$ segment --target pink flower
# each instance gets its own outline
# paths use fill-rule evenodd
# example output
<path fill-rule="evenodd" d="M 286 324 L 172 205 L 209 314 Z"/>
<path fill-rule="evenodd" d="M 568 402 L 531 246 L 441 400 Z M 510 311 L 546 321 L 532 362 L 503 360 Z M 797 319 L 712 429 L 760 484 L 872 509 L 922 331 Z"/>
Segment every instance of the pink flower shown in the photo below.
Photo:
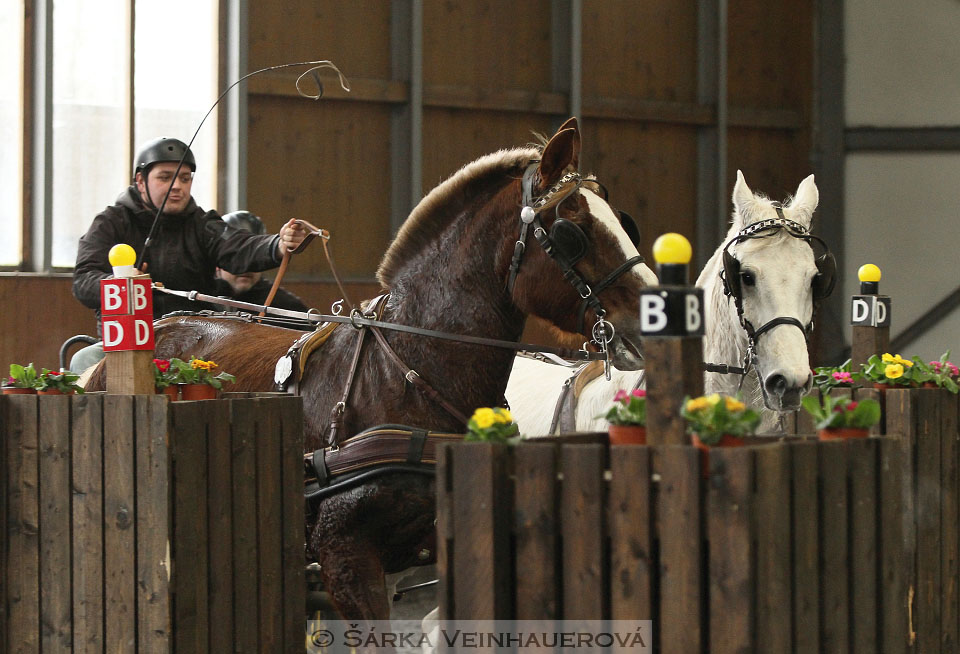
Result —
<path fill-rule="evenodd" d="M 614 397 L 614 401 L 618 402 L 629 401 L 629 394 L 624 390 L 618 390 Z"/>
<path fill-rule="evenodd" d="M 833 372 L 832 377 L 837 381 L 841 383 L 852 383 L 852 377 L 850 372 Z"/>
<path fill-rule="evenodd" d="M 8 383 L 10 384 L 14 384 L 16 383 L 16 379 L 14 377 L 10 376 L 8 378 Z"/>
<path fill-rule="evenodd" d="M 950 373 L 951 377 L 956 377 L 960 376 L 960 370 L 957 366 L 950 362 L 946 362 L 950 369 Z"/>
<path fill-rule="evenodd" d="M 630 393 L 634 397 L 641 398 L 645 398 L 646 394 L 645 390 L 641 389 L 635 389 Z"/>
<path fill-rule="evenodd" d="M 845 405 L 847 406 L 839 405 L 835 406 L 834 409 L 835 412 L 839 412 L 848 411 L 848 412 L 853 411 L 857 408 L 859 402 L 852 401 Z"/>

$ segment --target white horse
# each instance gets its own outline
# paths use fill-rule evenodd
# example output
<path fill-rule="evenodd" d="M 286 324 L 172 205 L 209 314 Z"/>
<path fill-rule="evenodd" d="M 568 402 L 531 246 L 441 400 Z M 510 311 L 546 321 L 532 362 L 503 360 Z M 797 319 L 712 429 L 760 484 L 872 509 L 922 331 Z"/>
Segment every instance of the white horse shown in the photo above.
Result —
<path fill-rule="evenodd" d="M 738 374 L 705 373 L 706 393 L 742 394 L 757 409 L 763 401 L 761 433 L 775 429 L 780 413 L 798 410 L 801 397 L 809 390 L 812 381 L 806 338 L 812 326 L 815 295 L 821 296 L 831 288 L 833 272 L 824 262 L 826 257 L 832 265 L 832 254 L 817 260 L 808 232 L 819 197 L 813 174 L 802 181 L 790 203 L 782 207 L 764 196 L 752 193 L 739 170 L 733 193 L 734 212 L 730 230 L 701 273 L 695 285 L 704 289 L 706 330 L 704 341 L 704 360 L 709 363 L 742 366 L 753 341 L 752 370 L 742 381 Z M 571 369 L 523 357 L 516 357 L 505 395 L 522 433 L 528 436 L 548 434 L 563 384 L 571 377 Z M 610 383 L 601 376 L 585 385 L 576 401 L 576 431 L 605 431 L 608 423 L 602 416 L 610 406 L 617 390 L 636 388 L 642 372 L 613 370 Z M 733 257 L 728 274 L 737 272 L 742 303 L 742 324 L 734 294 L 728 297 L 722 276 L 725 250 Z M 752 340 L 748 335 L 748 329 L 755 332 Z"/>

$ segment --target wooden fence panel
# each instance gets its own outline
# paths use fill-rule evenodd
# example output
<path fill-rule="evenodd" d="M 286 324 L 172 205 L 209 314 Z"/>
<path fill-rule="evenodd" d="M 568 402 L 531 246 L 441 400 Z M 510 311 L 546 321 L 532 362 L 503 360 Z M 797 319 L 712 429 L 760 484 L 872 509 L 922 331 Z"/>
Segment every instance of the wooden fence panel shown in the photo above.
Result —
<path fill-rule="evenodd" d="M 72 617 L 72 590 L 73 582 L 71 536 L 71 472 L 70 417 L 69 397 L 46 396 L 35 400 L 39 403 L 34 409 L 38 427 L 37 442 L 39 449 L 39 574 L 40 586 L 41 646 L 44 651 L 72 648 L 74 644 L 74 633 Z"/>
<path fill-rule="evenodd" d="M 10 652 L 20 654 L 40 652 L 40 597 L 39 578 L 40 556 L 40 503 L 39 488 L 38 397 L 29 395 L 3 396 L 6 403 L 6 440 L 8 472 L 8 500 L 6 533 L 8 558 L 6 585 Z M 61 645 L 70 646 L 71 629 L 68 623 L 54 625 L 59 629 L 65 629 L 66 636 Z M 60 574 L 69 569 L 69 554 L 66 555 Z M 69 467 L 62 476 L 69 486 Z M 63 602 L 69 615 L 69 593 Z M 69 516 L 65 509 L 64 520 L 68 522 Z"/>
<path fill-rule="evenodd" d="M 209 544 L 209 585 L 208 590 L 210 599 L 209 618 L 211 633 L 208 646 L 210 654 L 234 652 L 234 590 L 233 586 L 234 566 L 232 504 L 232 444 L 230 434 L 230 402 L 221 401 L 205 406 L 205 415 L 210 418 L 206 424 L 207 442 L 207 468 L 209 491 L 207 498 L 209 531 L 211 536 Z"/>
<path fill-rule="evenodd" d="M 850 468 L 849 524 L 850 528 L 850 591 L 851 651 L 857 653 L 874 653 L 878 651 L 877 597 L 879 562 L 876 542 L 878 533 L 877 514 L 877 487 L 878 441 L 874 439 L 855 439 L 847 443 Z"/>
<path fill-rule="evenodd" d="M 134 449 L 135 443 L 134 402 L 127 396 L 108 395 L 103 398 L 103 480 L 104 547 L 105 643 L 107 652 L 136 652 L 136 550 L 135 527 L 137 520 L 135 512 L 135 465 Z"/>
<path fill-rule="evenodd" d="M 456 581 L 453 576 L 454 568 L 453 564 L 455 524 L 453 508 L 454 496 L 453 473 L 453 463 L 458 449 L 451 444 L 442 444 L 438 447 L 436 484 L 437 500 L 437 570 L 438 578 L 437 595 L 439 620 L 450 620 L 455 615 L 454 592 Z"/>
<path fill-rule="evenodd" d="M 0 580 L 4 580 L 0 588 L 0 648 L 4 651 L 11 651 L 7 618 L 7 589 L 9 584 L 7 575 L 8 543 L 8 519 L 7 506 L 8 486 L 10 482 L 8 478 L 7 445 L 5 438 L 0 438 L 0 492 Z M 8 404 L 0 400 L 0 433 L 8 435 L 9 413 Z"/>
<path fill-rule="evenodd" d="M 792 651 L 791 610 L 791 544 L 793 540 L 790 506 L 791 490 L 790 447 L 784 443 L 755 449 L 756 493 L 753 501 L 754 529 L 757 550 L 756 555 L 756 652 L 788 652 Z"/>
<path fill-rule="evenodd" d="M 957 526 L 960 521 L 960 474 L 958 456 L 960 456 L 958 422 L 959 397 L 944 390 L 934 390 L 939 404 L 941 460 L 941 494 L 940 539 L 942 555 L 941 564 L 942 593 L 941 598 L 941 651 L 955 652 L 960 645 L 958 641 L 958 622 L 960 615 L 958 604 L 958 585 L 960 581 L 960 564 L 957 559 L 960 554 L 960 531 Z"/>
<path fill-rule="evenodd" d="M 74 651 L 100 651 L 103 646 L 104 599 L 102 591 L 104 578 L 103 559 L 103 495 L 102 460 L 103 452 L 102 395 L 83 395 L 73 398 L 67 397 L 41 398 L 41 402 L 52 399 L 63 400 L 65 405 L 74 399 L 72 420 L 58 422 L 52 428 L 70 431 L 68 424 L 72 422 L 71 454 L 73 569 L 73 611 Z M 51 413 L 41 406 L 41 429 Z"/>
<path fill-rule="evenodd" d="M 559 565 L 557 467 L 557 447 L 551 444 L 531 443 L 514 449 L 514 531 L 516 543 L 516 568 L 524 572 L 516 576 L 516 618 L 523 620 L 550 620 L 559 618 Z"/>
<path fill-rule="evenodd" d="M 136 500 L 138 524 L 137 533 L 137 625 L 139 654 L 168 654 L 171 648 L 172 634 L 172 609 L 170 599 L 170 583 L 171 567 L 169 543 L 172 520 L 172 499 L 169 484 L 172 463 L 168 447 L 168 402 L 165 397 L 140 395 L 133 398 L 136 424 Z"/>
<path fill-rule="evenodd" d="M 940 426 L 939 405 L 935 393 L 917 390 L 908 392 L 916 408 L 917 423 L 917 467 L 915 516 L 917 532 L 917 548 L 916 552 L 917 572 L 915 626 L 917 633 L 917 653 L 940 652 L 941 585 L 940 500 L 941 496 L 940 473 L 940 441 L 938 430 Z"/>
<path fill-rule="evenodd" d="M 173 460 L 172 486 L 174 519 L 172 554 L 176 562 L 173 579 L 174 646 L 177 652 L 204 652 L 209 644 L 208 530 L 207 504 L 205 494 L 198 494 L 198 489 L 207 489 L 207 435 L 205 415 L 207 402 L 181 402 L 172 411 L 171 455 Z M 256 570 L 255 566 L 246 570 L 247 575 Z"/>
<path fill-rule="evenodd" d="M 754 485 L 753 448 L 717 448 L 710 451 L 710 476 L 707 486 L 705 513 L 709 556 L 709 652 L 718 654 L 743 652 L 750 649 L 752 644 L 754 616 L 753 559 L 752 514 L 751 497 Z"/>
<path fill-rule="evenodd" d="M 282 559 L 283 571 L 284 651 L 290 653 L 302 651 L 304 630 L 303 616 L 306 599 L 306 585 L 304 569 L 304 530 L 305 500 L 301 490 L 304 486 L 304 472 L 302 457 L 304 445 L 302 400 L 298 397 L 287 397 L 271 399 L 270 406 L 275 407 L 280 419 L 282 461 L 281 465 L 283 494 L 281 511 L 283 518 L 282 534 L 283 538 Z"/>
<path fill-rule="evenodd" d="M 830 652 L 844 653 L 849 651 L 849 613 L 850 609 L 849 586 L 849 535 L 847 530 L 849 503 L 847 491 L 848 442 L 820 442 L 818 453 L 821 489 L 820 520 L 821 529 L 820 538 L 821 577 L 820 581 L 821 603 L 821 644 L 824 650 Z"/>
<path fill-rule="evenodd" d="M 879 617 L 881 625 L 880 638 L 884 654 L 903 654 L 909 650 L 910 636 L 909 631 L 908 579 L 912 576 L 908 570 L 913 563 L 906 553 L 906 536 L 912 529 L 912 516 L 907 508 L 910 504 L 910 474 L 909 459 L 904 457 L 900 436 L 887 436 L 880 441 L 880 465 L 879 498 L 881 527 L 879 531 L 880 585 L 880 596 Z"/>
<path fill-rule="evenodd" d="M 256 534 L 256 457 L 256 416 L 251 402 L 231 402 L 231 434 L 233 458 L 232 477 L 232 523 L 233 579 L 235 634 L 235 646 L 238 651 L 256 651 L 258 644 L 258 606 L 255 600 L 258 592 L 256 576 L 249 573 L 257 569 L 258 553 Z"/>
<path fill-rule="evenodd" d="M 280 457 L 282 453 L 279 428 L 279 419 L 275 412 L 270 410 L 263 399 L 247 400 L 252 403 L 257 416 L 257 516 L 257 535 L 260 545 L 258 572 L 260 590 L 258 594 L 260 630 L 260 649 L 268 651 L 283 651 L 282 572 L 282 515 L 280 497 L 282 478 Z"/>
<path fill-rule="evenodd" d="M 458 491 L 454 498 L 454 516 L 458 538 L 454 553 L 454 575 L 456 582 L 453 592 L 457 619 L 491 619 L 511 614 L 511 596 L 509 571 L 499 563 L 509 558 L 509 538 L 508 495 L 506 471 L 506 447 L 482 443 L 467 443 L 459 450 L 453 462 L 455 483 Z"/>
<path fill-rule="evenodd" d="M 610 617 L 614 620 L 655 620 L 655 604 L 653 595 L 656 566 L 654 555 L 651 464 L 649 448 L 633 446 L 613 446 L 610 450 L 610 464 L 611 476 L 608 505 L 608 520 L 611 546 L 610 563 L 611 606 Z"/>
<path fill-rule="evenodd" d="M 702 625 L 703 614 L 702 559 L 703 543 L 700 496 L 701 466 L 699 449 L 687 446 L 663 447 L 655 461 L 654 469 L 661 475 L 661 485 L 657 503 L 657 511 L 659 518 L 658 532 L 660 537 L 660 625 L 654 625 L 654 638 L 659 638 L 660 650 L 680 654 L 699 654 L 702 650 L 705 636 Z"/>
<path fill-rule="evenodd" d="M 820 623 L 819 600 L 821 589 L 819 566 L 821 525 L 819 519 L 818 490 L 818 454 L 821 444 L 815 441 L 791 442 L 791 486 L 793 499 L 791 516 L 793 545 L 792 574 L 792 593 L 793 629 L 792 634 L 795 650 L 799 654 L 812 654 L 820 652 Z"/>
<path fill-rule="evenodd" d="M 564 477 L 561 487 L 560 527 L 563 541 L 563 618 L 569 620 L 585 620 L 609 614 L 608 576 L 606 550 L 604 469 L 605 447 L 598 444 L 564 445 L 561 449 L 561 465 Z"/>

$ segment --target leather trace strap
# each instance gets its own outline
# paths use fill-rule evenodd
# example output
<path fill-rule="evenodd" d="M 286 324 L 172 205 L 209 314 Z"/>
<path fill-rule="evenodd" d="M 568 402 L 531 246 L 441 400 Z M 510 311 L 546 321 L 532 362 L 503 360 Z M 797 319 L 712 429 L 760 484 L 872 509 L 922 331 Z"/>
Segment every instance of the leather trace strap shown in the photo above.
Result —
<path fill-rule="evenodd" d="M 357 312 L 347 315 L 322 314 L 314 310 L 304 312 L 281 309 L 204 294 L 194 291 L 180 291 L 165 288 L 160 282 L 154 282 L 153 289 L 160 292 L 186 298 L 191 300 L 218 304 L 251 312 L 257 312 L 264 310 L 271 315 L 303 320 L 313 324 L 330 322 L 360 326 L 370 326 L 433 338 L 501 348 L 515 351 L 542 352 L 577 361 L 603 360 L 603 353 L 541 345 L 445 332 L 384 321 L 367 317 Z"/>

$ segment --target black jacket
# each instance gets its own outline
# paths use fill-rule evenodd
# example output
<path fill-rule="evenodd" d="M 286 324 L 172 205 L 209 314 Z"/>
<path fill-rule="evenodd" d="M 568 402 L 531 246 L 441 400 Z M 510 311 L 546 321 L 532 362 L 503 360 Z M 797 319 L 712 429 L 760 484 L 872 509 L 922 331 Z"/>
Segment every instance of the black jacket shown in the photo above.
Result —
<path fill-rule="evenodd" d="M 272 281 L 262 278 L 246 292 L 238 295 L 234 294 L 231 286 L 223 279 L 217 279 L 217 295 L 243 302 L 261 305 L 265 302 L 272 285 Z M 271 303 L 271 307 L 296 311 L 307 311 L 306 305 L 294 294 L 280 287 Z M 222 309 L 228 311 L 239 311 L 233 308 L 224 305 Z"/>
<path fill-rule="evenodd" d="M 232 273 L 255 272 L 275 267 L 281 262 L 277 255 L 279 235 L 256 235 L 229 227 L 215 211 L 204 212 L 191 197 L 187 207 L 181 214 L 161 216 L 158 226 L 144 260 L 148 264 L 147 271 L 154 282 L 162 282 L 166 288 L 178 290 L 195 290 L 205 294 L 216 295 L 215 268 L 220 267 Z M 117 243 L 128 243 L 140 256 L 156 212 L 145 207 L 135 186 L 130 186 L 117 200 L 116 204 L 108 207 L 95 218 L 92 225 L 80 240 L 73 282 L 73 294 L 84 305 L 96 310 L 98 321 L 100 316 L 100 280 L 112 276 L 112 268 L 108 260 L 108 251 Z M 213 308 L 206 304 L 154 291 L 153 296 L 154 318 L 177 310 L 196 311 Z"/>

